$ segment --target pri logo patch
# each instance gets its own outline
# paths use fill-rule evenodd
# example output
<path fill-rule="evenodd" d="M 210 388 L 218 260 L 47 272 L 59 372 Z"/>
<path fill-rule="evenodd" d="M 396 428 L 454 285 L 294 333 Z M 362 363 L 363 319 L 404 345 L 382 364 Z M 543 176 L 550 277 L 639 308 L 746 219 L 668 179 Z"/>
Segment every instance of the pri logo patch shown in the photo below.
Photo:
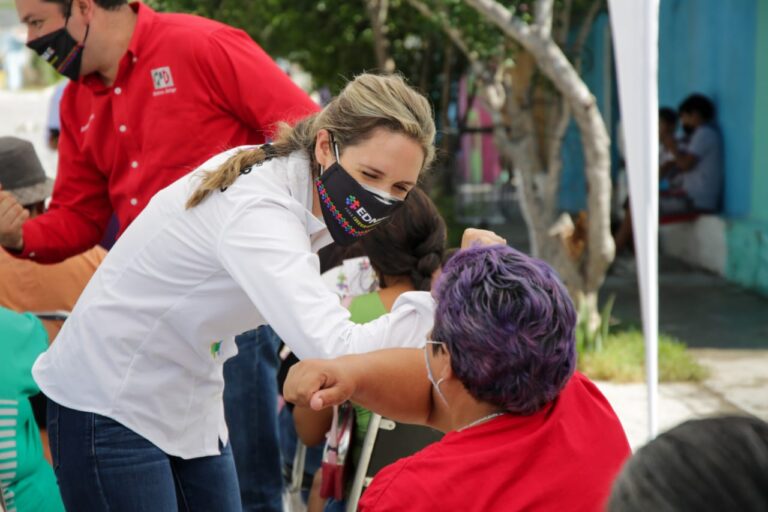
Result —
<path fill-rule="evenodd" d="M 351 195 L 347 197 L 346 201 L 346 205 L 350 207 L 353 211 L 356 210 L 360 207 L 360 202 L 356 198 L 354 195 Z"/>
<path fill-rule="evenodd" d="M 155 96 L 177 92 L 175 86 L 171 72 L 170 67 L 166 66 L 151 70 L 151 74 L 154 87 L 154 91 L 153 95 Z"/>

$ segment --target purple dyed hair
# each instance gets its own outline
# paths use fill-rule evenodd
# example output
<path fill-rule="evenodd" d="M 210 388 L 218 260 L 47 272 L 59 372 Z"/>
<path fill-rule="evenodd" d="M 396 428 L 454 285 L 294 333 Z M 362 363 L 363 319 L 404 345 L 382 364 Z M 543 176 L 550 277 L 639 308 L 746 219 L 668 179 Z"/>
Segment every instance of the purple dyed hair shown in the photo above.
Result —
<path fill-rule="evenodd" d="M 535 413 L 558 395 L 576 369 L 575 336 L 576 313 L 568 293 L 553 269 L 545 263 L 506 246 L 473 247 L 459 252 L 447 264 L 436 286 L 437 307 L 432 338 L 444 342 L 451 355 L 451 367 L 456 376 L 476 399 L 494 404 L 513 413 L 524 415 Z"/>

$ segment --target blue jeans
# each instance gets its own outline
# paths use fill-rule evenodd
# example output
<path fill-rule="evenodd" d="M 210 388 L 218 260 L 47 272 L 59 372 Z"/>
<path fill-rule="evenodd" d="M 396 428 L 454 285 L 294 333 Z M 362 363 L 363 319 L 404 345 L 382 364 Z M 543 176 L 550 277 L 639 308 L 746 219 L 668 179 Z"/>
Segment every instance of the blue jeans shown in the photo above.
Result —
<path fill-rule="evenodd" d="M 324 507 L 323 512 L 345 512 L 347 505 L 347 500 L 336 500 L 333 498 L 328 498 Z"/>
<path fill-rule="evenodd" d="M 207 511 L 240 512 L 239 490 L 233 458 L 229 447 L 222 447 L 220 455 L 186 460 L 168 455 L 144 438 L 114 420 L 97 414 L 69 409 L 49 400 L 47 424 L 50 446 L 56 475 L 65 507 L 69 511 L 108 512 L 148 512 Z"/>
<path fill-rule="evenodd" d="M 238 354 L 224 363 L 224 405 L 227 424 L 240 486 L 243 512 L 282 512 L 282 477 L 277 422 L 277 384 L 276 379 L 279 338 L 269 326 L 263 326 L 258 329 L 246 332 L 236 338 Z"/>

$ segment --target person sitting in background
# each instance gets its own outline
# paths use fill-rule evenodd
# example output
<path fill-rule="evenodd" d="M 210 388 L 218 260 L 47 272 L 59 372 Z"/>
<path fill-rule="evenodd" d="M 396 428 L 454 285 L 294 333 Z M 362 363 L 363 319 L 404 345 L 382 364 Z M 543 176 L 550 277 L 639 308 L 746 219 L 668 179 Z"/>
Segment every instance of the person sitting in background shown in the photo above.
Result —
<path fill-rule="evenodd" d="M 648 511 L 681 512 L 691 511 L 704 512 L 736 511 L 745 512 L 762 512 L 768 510 L 768 423 L 756 418 L 731 416 L 688 421 L 662 434 L 642 448 L 628 461 L 614 484 L 608 507 L 609 512 L 644 512 Z"/>
<path fill-rule="evenodd" d="M 683 141 L 678 140 L 671 131 L 664 133 L 661 140 L 662 147 L 672 156 L 672 160 L 679 183 L 678 187 L 672 189 L 677 193 L 670 196 L 664 195 L 660 196 L 660 211 L 662 215 L 687 212 L 716 212 L 720 205 L 723 173 L 722 166 L 722 152 L 720 134 L 714 126 L 715 110 L 714 105 L 706 96 L 699 94 L 692 94 L 681 103 L 678 109 L 680 121 L 685 137 Z"/>
<path fill-rule="evenodd" d="M 81 293 L 107 253 L 101 247 L 94 247 L 87 251 L 56 264 L 46 265 L 32 261 L 15 258 L 0 247 L 0 305 L 19 312 L 36 311 L 72 310 Z M 45 173 L 32 144 L 28 141 L 13 137 L 0 137 L 0 184 L 3 190 L 9 191 L 26 211 L 29 218 L 33 218 L 45 212 L 45 201 L 50 197 L 53 181 Z M 55 338 L 60 328 L 60 323 L 53 321 L 44 321 L 51 342 Z"/>
<path fill-rule="evenodd" d="M 678 117 L 676 112 L 672 108 L 666 107 L 659 108 L 659 161 L 659 188 L 660 192 L 669 190 L 670 186 L 670 179 L 674 176 L 676 168 L 674 154 L 664 146 L 663 141 L 670 137 L 676 137 Z"/>
<path fill-rule="evenodd" d="M 659 130 L 659 192 L 669 192 L 671 183 L 676 174 L 674 155 L 664 147 L 662 141 L 670 136 L 674 137 L 677 127 L 677 113 L 669 107 L 660 107 L 659 112 L 659 118 L 658 122 Z M 615 233 L 614 240 L 616 247 L 616 253 L 619 254 L 627 248 L 631 247 L 633 241 L 632 220 L 629 197 L 623 203 L 623 217 L 621 223 Z M 660 215 L 665 213 L 660 202 Z"/>
<path fill-rule="evenodd" d="M 427 194 L 416 187 L 409 194 L 402 208 L 393 215 L 391 221 L 358 242 L 378 278 L 379 290 L 352 298 L 349 307 L 352 322 L 366 323 L 390 312 L 395 301 L 403 293 L 409 291 L 430 291 L 433 274 L 440 268 L 446 241 L 446 225 L 436 207 Z M 304 444 L 311 446 L 320 444 L 331 427 L 332 408 L 316 411 L 308 407 L 296 407 L 293 414 L 297 433 Z M 355 405 L 355 427 L 352 452 L 353 461 L 358 459 L 371 416 L 371 411 Z M 319 495 L 321 472 L 317 471 L 308 503 L 308 512 L 318 512 L 323 510 L 324 499 Z M 329 498 L 325 511 L 346 510 L 346 501 L 339 501 Z"/>
<path fill-rule="evenodd" d="M 719 132 L 713 127 L 714 107 L 710 100 L 699 94 L 693 94 L 684 100 L 679 107 L 679 116 L 685 136 L 681 139 L 676 137 L 677 114 L 670 108 L 664 107 L 659 110 L 659 176 L 660 180 L 659 209 L 660 221 L 666 217 L 689 213 L 716 211 L 719 207 L 722 182 L 722 153 Z M 621 224 L 614 236 L 617 254 L 632 245 L 632 217 L 628 200 L 624 204 L 625 213 Z"/>
<path fill-rule="evenodd" d="M 48 348 L 48 337 L 40 321 L 31 314 L 22 314 L 0 307 L 0 489 L 8 511 L 63 512 L 64 508 L 52 468 L 45 460 L 40 436 L 28 398 L 39 391 L 31 375 L 31 369 L 36 357 Z"/>
<path fill-rule="evenodd" d="M 284 389 L 285 399 L 317 410 L 349 400 L 395 420 L 432 426 L 448 434 L 439 442 L 382 470 L 362 497 L 361 511 L 418 510 L 460 510 L 464 511 L 553 510 L 585 511 L 602 510 L 612 482 L 630 451 L 624 430 L 608 402 L 590 380 L 576 371 L 575 335 L 576 313 L 564 287 L 549 265 L 506 246 L 497 245 L 461 250 L 447 262 L 433 292 L 437 305 L 431 337 L 424 349 L 392 349 L 334 359 L 302 361 L 291 369 Z"/>

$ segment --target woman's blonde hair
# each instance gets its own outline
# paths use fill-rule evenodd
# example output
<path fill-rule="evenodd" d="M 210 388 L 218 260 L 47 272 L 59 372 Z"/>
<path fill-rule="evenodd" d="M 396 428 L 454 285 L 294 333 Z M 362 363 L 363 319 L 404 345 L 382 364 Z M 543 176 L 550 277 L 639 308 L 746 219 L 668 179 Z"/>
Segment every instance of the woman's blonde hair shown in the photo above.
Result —
<path fill-rule="evenodd" d="M 287 156 L 296 151 L 302 150 L 307 153 L 314 169 L 314 150 L 317 133 L 324 128 L 332 133 L 335 141 L 343 148 L 361 143 L 371 137 L 375 129 L 382 128 L 409 136 L 420 145 L 425 155 L 422 170 L 427 169 L 434 159 L 434 145 L 435 129 L 431 107 L 427 99 L 412 88 L 399 75 L 386 75 L 362 74 L 347 84 L 343 91 L 321 111 L 300 121 L 292 127 L 285 123 L 279 124 L 276 139 L 272 144 L 271 156 L 280 157 Z M 192 208 L 198 205 L 213 191 L 229 187 L 238 177 L 242 170 L 261 162 L 267 157 L 261 147 L 239 151 L 215 170 L 205 172 L 198 187 L 187 200 L 186 207 Z"/>

